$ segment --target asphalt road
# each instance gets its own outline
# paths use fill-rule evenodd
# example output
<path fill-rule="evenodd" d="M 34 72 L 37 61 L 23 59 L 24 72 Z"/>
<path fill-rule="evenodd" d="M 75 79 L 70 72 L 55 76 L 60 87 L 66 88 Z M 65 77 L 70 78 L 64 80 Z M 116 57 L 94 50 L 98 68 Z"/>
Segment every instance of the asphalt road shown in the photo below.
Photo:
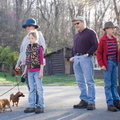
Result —
<path fill-rule="evenodd" d="M 96 110 L 90 111 L 89 111 L 85 109 L 73 109 L 73 105 L 78 103 L 79 101 L 79 90 L 77 86 L 77 85 L 73 86 L 43 86 L 44 88 L 45 109 L 45 112 L 41 114 L 29 113 L 25 113 L 23 112 L 24 110 L 27 106 L 28 102 L 27 103 L 28 95 L 28 91 L 26 86 L 20 86 L 20 91 L 24 93 L 26 96 L 20 98 L 20 102 L 18 107 L 12 107 L 13 111 L 12 112 L 8 111 L 3 112 L 5 113 L 0 113 L 0 120 L 120 120 L 120 111 L 115 112 L 111 112 L 107 111 L 107 109 L 105 101 L 104 88 L 100 86 L 96 86 Z M 0 95 L 10 89 L 13 86 L 0 86 Z M 19 90 L 18 89 L 17 87 L 15 88 L 0 98 L 0 99 L 5 98 L 9 98 L 9 96 L 11 93 L 15 93 Z"/>

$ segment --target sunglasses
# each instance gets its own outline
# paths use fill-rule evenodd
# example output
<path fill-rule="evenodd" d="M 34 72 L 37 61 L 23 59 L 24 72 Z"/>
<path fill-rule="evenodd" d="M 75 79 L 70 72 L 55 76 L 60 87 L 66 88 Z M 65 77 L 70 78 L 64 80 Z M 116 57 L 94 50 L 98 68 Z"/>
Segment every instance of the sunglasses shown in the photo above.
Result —
<path fill-rule="evenodd" d="M 74 25 L 79 25 L 80 23 L 79 21 L 78 23 L 74 23 Z"/>

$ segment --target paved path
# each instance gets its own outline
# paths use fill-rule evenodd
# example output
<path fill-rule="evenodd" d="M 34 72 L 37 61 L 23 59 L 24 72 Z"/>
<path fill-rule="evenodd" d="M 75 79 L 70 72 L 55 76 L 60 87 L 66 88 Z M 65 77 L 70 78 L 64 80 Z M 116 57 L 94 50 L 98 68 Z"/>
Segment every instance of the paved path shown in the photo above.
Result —
<path fill-rule="evenodd" d="M 91 111 L 89 111 L 85 109 L 73 109 L 73 107 L 72 107 L 74 104 L 79 102 L 79 90 L 77 86 L 44 86 L 44 96 L 46 108 L 45 106 L 45 112 L 41 114 L 29 113 L 26 114 L 23 112 L 24 110 L 27 106 L 27 100 L 28 94 L 27 87 L 25 86 L 21 86 L 20 89 L 22 93 L 23 91 L 26 96 L 25 98 L 20 98 L 20 100 L 19 107 L 13 107 L 13 111 L 11 112 L 7 111 L 3 113 L 0 114 L 0 120 L 120 120 L 120 111 L 116 112 L 110 112 L 106 110 L 106 105 L 105 101 L 104 88 L 100 86 L 97 86 L 96 89 L 96 108 L 98 109 Z M 11 88 L 11 86 L 0 86 L 0 95 L 5 92 Z M 0 99 L 5 98 L 9 98 L 9 95 L 12 93 L 16 93 L 17 89 L 18 88 L 14 88 L 13 90 L 6 94 L 2 97 Z"/>

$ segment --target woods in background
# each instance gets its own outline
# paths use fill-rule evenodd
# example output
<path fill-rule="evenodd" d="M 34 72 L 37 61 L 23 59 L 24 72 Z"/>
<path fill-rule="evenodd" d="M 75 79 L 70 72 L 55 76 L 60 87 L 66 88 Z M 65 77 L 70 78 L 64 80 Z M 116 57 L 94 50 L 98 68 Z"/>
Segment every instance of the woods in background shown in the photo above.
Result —
<path fill-rule="evenodd" d="M 71 21 L 75 16 L 80 15 L 85 17 L 87 22 L 88 27 L 90 27 L 95 30 L 99 38 L 101 36 L 102 32 L 103 32 L 102 27 L 105 22 L 110 20 L 116 24 L 118 26 L 116 35 L 118 36 L 118 41 L 120 38 L 120 27 L 119 29 L 120 23 L 120 0 L 4 0 L 0 0 L 0 23 L 1 27 L 0 32 L 0 68 L 6 61 L 4 60 L 8 60 L 10 62 L 6 63 L 8 64 L 11 62 L 16 60 L 16 55 L 18 54 L 21 41 L 26 34 L 26 31 L 20 30 L 22 29 L 22 25 L 26 19 L 32 17 L 36 19 L 38 24 L 40 25 L 40 30 L 42 30 L 42 32 L 46 41 L 46 53 L 60 49 L 66 46 L 68 47 L 72 46 L 73 42 L 73 37 L 75 33 L 75 31 L 74 27 L 71 22 Z M 9 53 L 4 54 L 6 49 L 9 49 Z M 10 61 L 11 60 L 12 57 L 12 61 Z M 16 53 L 14 52 L 17 51 Z"/>

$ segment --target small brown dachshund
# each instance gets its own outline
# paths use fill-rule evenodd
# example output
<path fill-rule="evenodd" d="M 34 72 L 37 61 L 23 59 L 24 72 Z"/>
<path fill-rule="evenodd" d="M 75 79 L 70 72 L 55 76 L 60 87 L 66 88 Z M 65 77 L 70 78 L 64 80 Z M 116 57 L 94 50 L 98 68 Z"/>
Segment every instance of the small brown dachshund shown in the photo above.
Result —
<path fill-rule="evenodd" d="M 6 106 L 7 105 L 10 109 L 11 112 L 12 110 L 12 109 L 10 105 L 10 101 L 9 100 L 5 98 L 6 99 L 0 99 L 0 112 L 1 114 L 4 110 L 5 112 Z"/>
<path fill-rule="evenodd" d="M 25 95 L 21 92 L 17 92 L 15 95 L 13 94 L 10 95 L 10 101 L 14 102 L 13 103 L 13 107 L 15 102 L 16 106 L 18 106 L 19 101 L 19 97 L 25 97 Z"/>

